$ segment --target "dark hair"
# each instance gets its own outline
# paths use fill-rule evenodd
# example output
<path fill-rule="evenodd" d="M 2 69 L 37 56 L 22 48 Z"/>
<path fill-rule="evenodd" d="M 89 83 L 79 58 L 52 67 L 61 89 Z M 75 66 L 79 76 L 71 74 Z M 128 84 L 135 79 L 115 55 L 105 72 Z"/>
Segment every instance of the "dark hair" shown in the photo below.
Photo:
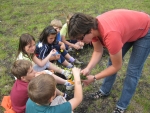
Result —
<path fill-rule="evenodd" d="M 76 38 L 81 37 L 82 33 L 83 35 L 90 32 L 92 28 L 95 29 L 97 29 L 97 19 L 91 16 L 83 14 L 84 13 L 75 13 L 70 19 L 68 27 L 68 31 L 69 37 L 73 39 L 78 39 Z"/>
<path fill-rule="evenodd" d="M 57 34 L 57 30 L 52 27 L 54 26 L 48 26 L 45 28 L 44 29 L 40 35 L 39 40 L 39 41 L 44 43 L 47 44 L 47 37 L 52 34 L 52 35 Z M 55 43 L 56 40 L 56 36 L 54 41 Z"/>
<path fill-rule="evenodd" d="M 49 101 L 51 97 L 53 97 L 55 95 L 56 87 L 56 82 L 53 76 L 51 76 L 47 74 L 42 74 L 38 76 L 31 80 L 28 86 L 28 95 L 33 102 L 34 100 L 34 102 L 39 104 L 42 105 L 50 103 Z"/>
<path fill-rule="evenodd" d="M 14 62 L 11 69 L 11 73 L 16 77 L 18 77 L 16 78 L 20 80 L 22 76 L 26 76 L 28 72 L 28 71 L 30 68 L 31 66 L 32 68 L 32 63 L 30 61 L 26 60 L 18 60 Z"/>
<path fill-rule="evenodd" d="M 27 33 L 23 34 L 20 36 L 19 43 L 18 51 L 16 59 L 18 57 L 21 52 L 22 52 L 23 56 L 25 57 L 29 56 L 27 57 L 31 60 L 33 59 L 31 59 L 33 55 L 32 53 L 30 56 L 26 53 L 25 49 L 25 45 L 26 47 L 27 45 L 32 43 L 32 41 L 35 41 L 34 37 L 31 35 Z"/>

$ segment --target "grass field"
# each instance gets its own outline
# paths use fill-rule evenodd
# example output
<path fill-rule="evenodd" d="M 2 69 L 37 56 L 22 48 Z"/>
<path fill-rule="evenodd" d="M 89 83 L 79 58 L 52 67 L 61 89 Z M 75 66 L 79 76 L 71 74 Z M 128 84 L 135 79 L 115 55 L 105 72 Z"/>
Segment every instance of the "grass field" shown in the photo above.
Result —
<path fill-rule="evenodd" d="M 136 10 L 145 12 L 150 14 L 150 0 L 41 0 L 0 0 L 0 103 L 4 95 L 9 95 L 12 85 L 14 81 L 11 76 L 12 76 L 10 70 L 11 66 L 14 61 L 17 52 L 19 36 L 24 33 L 29 33 L 33 35 L 37 39 L 42 30 L 55 18 L 60 19 L 64 24 L 66 19 L 66 15 L 70 12 L 83 12 L 90 15 L 95 16 L 112 9 L 116 9 L 120 8 Z M 118 100 L 122 87 L 123 80 L 125 75 L 126 68 L 130 52 L 128 53 L 124 60 L 124 65 L 120 71 L 119 70 L 118 76 L 113 88 L 110 96 L 106 99 L 101 99 L 94 101 L 88 100 L 90 99 L 84 98 L 82 104 L 74 111 L 77 113 L 111 113 L 115 106 L 117 100 Z M 150 58 L 148 58 L 145 64 L 144 69 L 135 94 L 132 99 L 130 105 L 125 113 L 150 113 L 150 95 L 149 97 L 150 89 Z M 102 82 L 101 79 L 95 83 L 85 88 L 84 89 L 84 96 L 86 97 L 88 94 L 97 90 Z M 92 48 L 86 48 L 83 53 L 81 57 L 79 52 L 79 59 L 84 61 L 87 64 L 90 59 Z M 94 69 L 91 74 L 95 74 L 106 67 L 107 56 L 101 60 L 101 61 Z M 0 106 L 0 113 L 3 112 Z"/>

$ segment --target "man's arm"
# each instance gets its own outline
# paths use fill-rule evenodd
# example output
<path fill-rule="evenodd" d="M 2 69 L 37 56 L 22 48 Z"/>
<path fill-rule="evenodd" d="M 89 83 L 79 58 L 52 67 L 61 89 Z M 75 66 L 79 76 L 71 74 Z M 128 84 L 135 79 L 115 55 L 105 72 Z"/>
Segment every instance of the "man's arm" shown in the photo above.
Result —
<path fill-rule="evenodd" d="M 110 53 L 111 62 L 112 60 L 112 65 L 107 68 L 99 73 L 95 75 L 96 79 L 100 79 L 114 74 L 121 69 L 122 65 L 122 50 L 119 51 L 119 52 L 114 55 L 111 55 Z"/>
<path fill-rule="evenodd" d="M 89 75 L 91 71 L 97 63 L 98 63 L 102 56 L 103 52 L 103 47 L 100 42 L 101 41 L 95 41 L 97 42 L 93 42 L 94 50 L 90 61 L 86 68 L 85 68 L 80 72 L 84 75 Z"/>
<path fill-rule="evenodd" d="M 93 69 L 95 65 L 99 62 L 102 56 L 103 52 L 103 47 L 101 43 L 99 42 L 101 41 L 96 41 L 98 42 L 93 42 L 93 44 L 94 50 L 90 61 L 87 67 L 87 68 L 91 70 L 92 69 Z"/>

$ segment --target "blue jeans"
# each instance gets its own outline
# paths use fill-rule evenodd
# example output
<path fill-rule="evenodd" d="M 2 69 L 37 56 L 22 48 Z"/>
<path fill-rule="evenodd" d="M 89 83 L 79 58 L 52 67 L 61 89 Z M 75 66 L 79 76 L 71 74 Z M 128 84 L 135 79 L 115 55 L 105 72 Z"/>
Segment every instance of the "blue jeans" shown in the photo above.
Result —
<path fill-rule="evenodd" d="M 133 47 L 132 50 L 128 65 L 126 75 L 124 82 L 121 96 L 118 102 L 117 103 L 117 107 L 121 109 L 126 109 L 129 104 L 130 101 L 136 89 L 136 87 L 140 78 L 144 63 L 148 56 L 150 52 L 150 29 L 147 34 L 147 35 L 142 38 L 138 39 L 138 40 L 133 42 L 129 42 L 125 43 L 122 49 L 122 54 L 123 58 L 124 56 L 128 50 L 132 47 Z M 116 78 L 116 74 L 110 76 L 105 78 L 101 87 L 100 90 L 104 95 L 108 95 L 109 94 L 112 87 L 114 83 Z M 111 61 L 109 58 L 108 66 L 112 65 Z"/>
<path fill-rule="evenodd" d="M 59 55 L 60 53 L 60 59 L 58 61 L 59 63 L 63 63 L 66 59 L 65 58 L 66 54 L 68 54 L 66 50 L 63 50 L 63 52 L 60 52 L 61 48 L 60 50 L 60 45 L 55 45 L 54 47 L 57 51 Z"/>

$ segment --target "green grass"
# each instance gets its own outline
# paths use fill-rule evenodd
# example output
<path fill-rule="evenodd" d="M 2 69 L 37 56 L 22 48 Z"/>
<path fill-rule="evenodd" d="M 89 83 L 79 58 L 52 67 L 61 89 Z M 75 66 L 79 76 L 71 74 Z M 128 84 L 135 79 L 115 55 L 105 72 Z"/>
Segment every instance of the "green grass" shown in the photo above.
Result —
<path fill-rule="evenodd" d="M 14 61 L 17 52 L 18 44 L 18 40 L 22 33 L 29 33 L 33 35 L 37 39 L 42 30 L 55 18 L 60 19 L 64 24 L 66 19 L 66 15 L 70 12 L 83 12 L 90 15 L 95 16 L 112 9 L 116 9 L 121 8 L 142 11 L 150 14 L 150 0 L 52 0 L 42 0 L 44 1 L 38 0 L 1 0 L 0 9 L 0 65 L 0 101 L 2 100 L 2 96 L 9 95 L 12 85 L 14 82 L 11 77 L 10 78 L 11 74 L 10 70 L 11 66 Z M 146 113 L 150 111 L 149 95 L 150 77 L 149 75 L 150 71 L 149 66 L 150 68 L 150 58 L 148 58 L 145 63 L 141 79 L 140 80 L 135 95 L 134 95 L 130 105 L 127 110 L 127 113 L 136 112 L 138 110 L 143 113 Z M 128 53 L 124 59 L 123 68 L 118 72 L 118 76 L 111 93 L 115 94 L 104 100 L 93 101 L 91 105 L 87 109 L 87 113 L 91 113 L 95 110 L 103 111 L 107 113 L 112 112 L 116 103 L 115 99 L 118 100 L 121 90 L 126 71 L 127 63 L 129 58 L 129 54 Z M 106 68 L 108 58 L 104 57 L 100 63 L 92 70 L 92 74 L 95 74 L 102 70 Z M 88 87 L 84 88 L 84 93 L 90 93 L 97 90 L 102 83 L 102 79 L 93 84 Z M 79 56 L 80 60 L 83 60 L 86 64 L 90 60 L 91 54 L 91 49 L 87 48 L 86 52 L 90 54 L 86 54 L 81 57 Z M 80 105 L 78 109 L 84 107 L 84 105 Z M 1 107 L 0 110 L 1 113 Z"/>

